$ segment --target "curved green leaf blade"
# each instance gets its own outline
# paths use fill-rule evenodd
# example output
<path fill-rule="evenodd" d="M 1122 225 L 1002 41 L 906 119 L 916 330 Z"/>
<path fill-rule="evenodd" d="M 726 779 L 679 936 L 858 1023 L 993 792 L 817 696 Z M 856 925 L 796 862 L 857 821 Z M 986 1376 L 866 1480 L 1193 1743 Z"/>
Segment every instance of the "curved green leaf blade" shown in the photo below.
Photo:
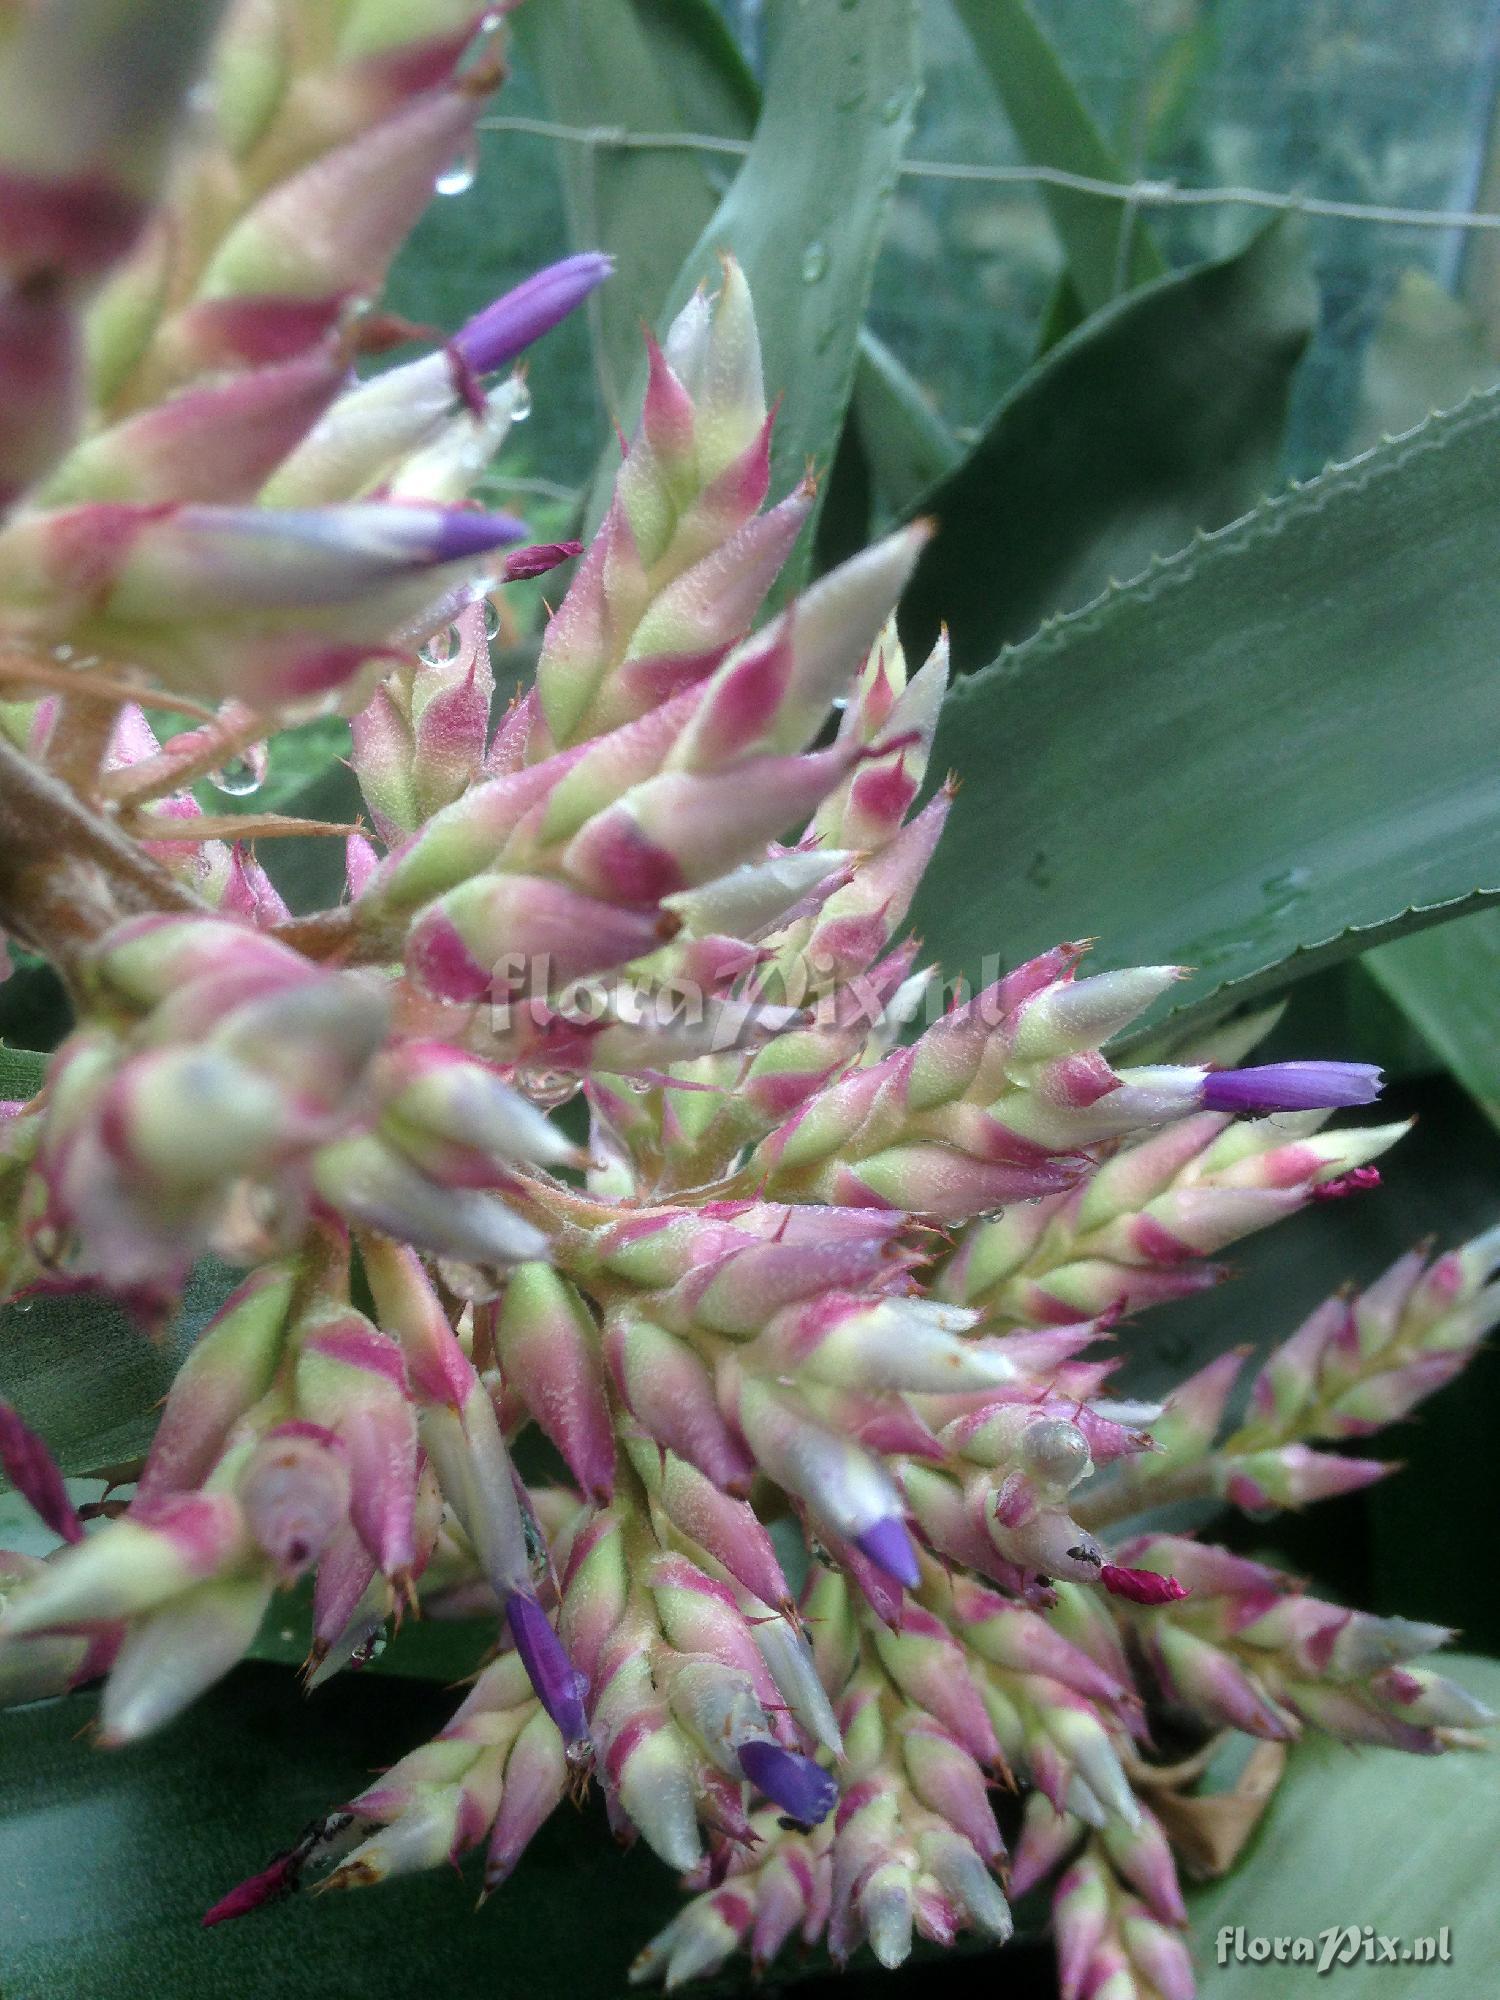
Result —
<path fill-rule="evenodd" d="M 189 1346 L 226 1298 L 240 1274 L 207 1259 L 191 1275 L 181 1307 L 165 1334 L 153 1342 L 114 1302 L 89 1294 L 44 1295 L 12 1301 L 0 1308 L 0 1394 L 45 1438 L 65 1473 L 80 1475 L 128 1464 L 144 1453 L 156 1428 L 159 1407 Z"/>
<path fill-rule="evenodd" d="M 1158 281 L 1091 319 L 1052 349 L 1002 401 L 967 456 L 908 511 L 935 515 L 941 525 L 902 601 L 902 627 L 920 653 L 946 621 L 957 668 L 970 671 L 1035 630 L 1044 617 L 1083 605 L 1114 579 L 1136 575 L 1152 558 L 1182 548 L 1198 529 L 1218 528 L 1253 504 L 1275 481 L 1292 377 L 1316 319 L 1316 297 L 1296 230 L 1274 222 L 1233 256 Z"/>
<path fill-rule="evenodd" d="M 307 1700 L 284 1669 L 242 1668 L 163 1734 L 125 1751 L 93 1753 L 76 1737 L 95 1709 L 93 1697 L 78 1696 L 0 1715 L 0 1991 L 20 2000 L 71 2000 L 109 1993 L 165 2000 L 240 2000 L 272 1993 L 291 2000 L 436 1991 L 452 1996 L 567 1993 L 574 2000 L 619 2000 L 630 1959 L 679 1901 L 674 1880 L 643 1848 L 622 1856 L 609 1841 L 597 1809 L 582 1819 L 564 1807 L 537 1837 L 516 1879 L 479 1913 L 473 1907 L 478 1884 L 442 1872 L 347 1896 L 302 1897 L 262 1915 L 204 1932 L 198 1918 L 225 1890 L 287 1846 L 309 1820 L 330 1810 L 369 1782 L 369 1775 L 435 1732 L 453 1711 L 456 1695 L 386 1678 L 347 1677 Z"/>
<path fill-rule="evenodd" d="M 1363 965 L 1400 1008 L 1491 1121 L 1500 1125 L 1500 911 L 1485 910 L 1469 918 L 1386 945 L 1366 955 Z"/>
<path fill-rule="evenodd" d="M 908 509 L 916 496 L 942 479 L 961 455 L 961 447 L 915 381 L 888 348 L 867 327 L 861 331 L 852 410 L 873 482 L 886 504 L 896 513 Z"/>
<path fill-rule="evenodd" d="M 979 974 L 988 953 L 1010 963 L 1065 936 L 1097 935 L 1100 964 L 1177 960 L 1199 968 L 1180 991 L 1179 1016 L 1206 1015 L 1380 941 L 1500 899 L 1500 787 L 1495 780 L 1500 602 L 1492 555 L 1500 534 L 1500 393 L 1494 393 L 1279 498 L 1039 634 L 957 688 L 944 711 L 933 767 L 955 766 L 965 782 L 913 919 L 946 971 Z"/>
<path fill-rule="evenodd" d="M 1500 1836 L 1500 1794 L 1492 1758 L 1483 1753 L 1414 1758 L 1383 1750 L 1354 1750 L 1320 1739 L 1298 1749 L 1246 1857 L 1223 1881 L 1190 1896 L 1196 1955 L 1211 2000 L 1308 2000 L 1332 1990 L 1344 2000 L 1388 2000 L 1427 1989 L 1476 1995 L 1489 1991 L 1500 1954 L 1500 1903 L 1493 1894 L 1494 1852 Z M 1248 1957 L 1249 1938 L 1319 1938 L 1324 1930 L 1366 1926 L 1397 1941 L 1397 1963 L 1365 1961 L 1361 1934 L 1356 1959 L 1320 1975 L 1316 1962 L 1257 1962 Z M 1500 1705 L 1500 1663 L 1458 1657 L 1446 1664 L 1452 1676 L 1492 1706 Z M 1399 1951 L 1446 1930 L 1451 1959 L 1407 1970 Z M 1235 1955 L 1242 1929 L 1246 1956 Z M 1225 1964 L 1218 1946 L 1225 1933 Z"/>
<path fill-rule="evenodd" d="M 952 0 L 1028 161 L 1088 177 L 1118 182 L 1125 178 L 1119 163 L 1077 93 L 1047 35 L 1025 0 Z M 1043 184 L 1042 193 L 1067 260 L 1072 287 L 1086 313 L 1101 309 L 1129 285 L 1140 285 L 1163 274 L 1166 267 L 1149 233 L 1136 222 L 1124 202 Z"/>

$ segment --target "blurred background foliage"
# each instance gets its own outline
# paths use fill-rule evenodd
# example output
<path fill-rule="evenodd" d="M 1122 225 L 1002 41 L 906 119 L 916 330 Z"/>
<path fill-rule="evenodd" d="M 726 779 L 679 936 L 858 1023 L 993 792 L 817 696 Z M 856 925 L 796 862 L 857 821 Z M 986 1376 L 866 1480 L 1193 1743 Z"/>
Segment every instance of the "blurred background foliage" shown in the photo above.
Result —
<path fill-rule="evenodd" d="M 1251 0 L 1038 0 L 1035 8 L 1126 178 L 1289 191 L 1374 205 L 1466 211 L 1500 190 L 1500 6 L 1485 0 Z M 1500 243 L 1476 232 L 1331 219 L 1313 224 L 1311 249 L 1319 296 L 1317 332 L 1298 381 L 1284 464 L 1296 476 L 1425 412 L 1455 402 L 1471 387 L 1500 378 Z M 904 178 L 892 203 L 868 319 L 962 441 L 1032 361 L 1064 260 L 1039 189 Z M 507 130 L 485 136 L 476 198 L 439 203 L 414 239 L 396 279 L 396 307 L 448 327 L 515 274 L 545 260 L 568 229 L 561 178 L 564 140 Z M 1025 160 L 950 0 L 921 0 L 923 93 L 907 155 L 922 161 L 1003 165 Z M 583 322 L 562 329 L 537 358 L 537 407 L 523 453 L 509 452 L 506 474 L 574 491 L 590 474 L 605 412 L 579 389 L 593 377 Z M 1230 204 L 1151 212 L 1152 234 L 1174 268 L 1227 253 L 1242 243 L 1255 216 Z M 768 38 L 766 0 L 714 0 L 753 74 L 763 77 Z M 547 118 L 543 86 L 523 41 L 500 106 L 504 118 Z M 702 156 L 710 183 L 728 186 L 736 160 Z"/>

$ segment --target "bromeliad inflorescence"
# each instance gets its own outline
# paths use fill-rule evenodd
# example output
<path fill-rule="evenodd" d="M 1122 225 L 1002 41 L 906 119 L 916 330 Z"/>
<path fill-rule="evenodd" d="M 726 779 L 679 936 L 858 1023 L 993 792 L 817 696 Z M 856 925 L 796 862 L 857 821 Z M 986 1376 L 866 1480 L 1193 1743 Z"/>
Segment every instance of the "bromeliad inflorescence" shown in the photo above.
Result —
<path fill-rule="evenodd" d="M 353 1888 L 483 1848 L 485 1888 L 504 1883 L 546 1815 L 587 1782 L 695 1893 L 635 1969 L 674 1985 L 744 1949 L 765 1965 L 795 1936 L 898 1963 L 914 1935 L 1009 1934 L 1006 1890 L 1057 1876 L 1063 1993 L 1177 1999 L 1193 1990 L 1157 1736 L 1292 1738 L 1307 1727 L 1424 1753 L 1470 1742 L 1485 1712 L 1418 1659 L 1446 1634 L 1321 1603 L 1272 1567 L 1128 1524 L 1166 1498 L 1271 1510 L 1354 1489 L 1386 1469 L 1341 1450 L 1450 1379 L 1500 1312 L 1493 1236 L 1332 1301 L 1263 1363 L 1242 1415 L 1227 1417 L 1240 1355 L 1210 1365 L 1161 1406 L 1119 1400 L 1105 1338 L 1126 1314 L 1218 1281 L 1226 1246 L 1318 1199 L 1367 1187 L 1399 1126 L 1324 1129 L 1328 1109 L 1372 1101 L 1376 1074 L 1336 1062 L 1240 1067 L 1261 1022 L 1173 1062 L 1126 1064 L 1106 1051 L 1179 977 L 1171 966 L 1083 975 L 1073 943 L 945 1002 L 901 929 L 948 810 L 925 770 L 946 675 L 943 648 L 910 674 L 890 620 L 929 527 L 896 533 L 756 622 L 811 509 L 812 486 L 770 495 L 770 428 L 749 293 L 733 261 L 649 349 L 644 405 L 602 522 L 544 634 L 534 683 L 494 720 L 486 599 L 577 552 L 467 504 L 523 393 L 498 373 L 607 275 L 607 259 L 576 256 L 518 287 L 429 356 L 359 380 L 355 358 L 405 335 L 371 305 L 389 259 L 497 81 L 496 24 L 464 1 L 231 7 L 186 137 L 167 145 L 216 8 L 179 5 L 26 9 L 0 43 L 0 480 L 10 508 L 0 528 L 0 917 L 62 973 L 76 1017 L 33 1099 L 4 1107 L 0 1263 L 7 1294 L 110 1293 L 154 1329 L 210 1254 L 243 1274 L 184 1362 L 123 1506 L 84 1524 L 41 1438 L 0 1412 L 4 1469 L 60 1539 L 50 1558 L 4 1557 L 0 1691 L 17 1701 L 101 1681 L 100 1739 L 123 1744 L 165 1724 L 248 1652 L 277 1593 L 310 1578 L 314 1682 L 364 1661 L 403 1606 L 490 1620 L 496 1649 L 449 1723 L 209 1912 L 237 1917 L 311 1877 Z M 252 849 L 293 823 L 205 817 L 192 782 L 327 708 L 346 713 L 371 830 L 348 837 L 346 897 L 293 915 Z M 567 1475 L 523 1483 L 511 1448 L 534 1426 Z M 1012 1860 L 987 1796 L 997 1783 L 1026 1791 Z M 149 715 L 178 706 L 196 725 L 164 739 Z"/>

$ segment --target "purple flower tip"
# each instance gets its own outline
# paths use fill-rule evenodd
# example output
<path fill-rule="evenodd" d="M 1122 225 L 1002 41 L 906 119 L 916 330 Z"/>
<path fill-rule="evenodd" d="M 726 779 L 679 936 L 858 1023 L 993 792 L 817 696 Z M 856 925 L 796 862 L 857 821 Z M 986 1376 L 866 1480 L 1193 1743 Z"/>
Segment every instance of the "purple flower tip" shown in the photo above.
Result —
<path fill-rule="evenodd" d="M 463 326 L 452 342 L 465 364 L 482 376 L 499 370 L 573 311 L 613 271 L 613 259 L 604 253 L 588 252 L 571 256 L 541 270 L 491 304 Z"/>
<path fill-rule="evenodd" d="M 856 1545 L 878 1568 L 907 1588 L 915 1588 L 920 1581 L 920 1571 L 915 1548 L 902 1520 L 889 1515 L 854 1537 Z"/>
<path fill-rule="evenodd" d="M 1373 1102 L 1381 1092 L 1381 1069 L 1371 1064 L 1308 1061 L 1290 1062 L 1207 1073 L 1202 1084 L 1202 1104 L 1209 1110 L 1251 1115 L 1363 1105 Z"/>
<path fill-rule="evenodd" d="M 461 508 L 446 510 L 432 538 L 430 560 L 436 563 L 454 561 L 487 553 L 496 548 L 525 540 L 529 531 L 525 523 L 513 516 L 502 513 L 484 513 Z"/>
<path fill-rule="evenodd" d="M 753 1785 L 800 1825 L 811 1826 L 823 1820 L 838 1801 L 838 1786 L 834 1777 L 806 1756 L 769 1741 L 752 1741 L 739 1747 L 738 1755 L 742 1770 Z"/>
<path fill-rule="evenodd" d="M 537 1599 L 524 1592 L 515 1591 L 505 1600 L 512 1638 L 538 1699 L 559 1730 L 567 1747 L 589 1740 L 589 1732 L 583 1702 L 587 1679 L 574 1669 L 561 1642 Z"/>

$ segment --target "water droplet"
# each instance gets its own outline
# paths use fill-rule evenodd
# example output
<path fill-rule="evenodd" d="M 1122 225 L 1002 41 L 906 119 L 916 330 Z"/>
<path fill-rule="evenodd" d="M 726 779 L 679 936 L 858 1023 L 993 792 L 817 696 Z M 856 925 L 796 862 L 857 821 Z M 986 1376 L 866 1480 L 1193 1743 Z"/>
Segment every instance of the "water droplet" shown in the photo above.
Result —
<path fill-rule="evenodd" d="M 444 171 L 439 174 L 435 182 L 435 190 L 439 195 L 452 196 L 464 194 L 473 186 L 478 170 L 477 144 L 471 140 Z"/>
<path fill-rule="evenodd" d="M 453 659 L 462 646 L 462 636 L 456 626 L 450 625 L 432 635 L 419 649 L 419 656 L 424 663 L 430 666 L 441 666 Z"/>
<path fill-rule="evenodd" d="M 524 423 L 531 415 L 533 407 L 532 395 L 524 377 L 519 375 L 511 382 L 509 411 L 510 421 L 514 424 Z"/>
<path fill-rule="evenodd" d="M 805 247 L 800 268 L 804 283 L 813 284 L 822 279 L 830 266 L 828 252 L 823 242 L 815 241 Z"/>
<path fill-rule="evenodd" d="M 209 782 L 220 792 L 231 797 L 244 797 L 254 794 L 264 781 L 267 765 L 267 756 L 264 746 L 255 746 L 251 750 L 227 760 L 225 764 L 210 773 Z"/>
<path fill-rule="evenodd" d="M 907 105 L 907 94 L 901 91 L 895 91 L 881 105 L 879 114 L 881 122 L 889 126 L 897 123 L 903 115 Z"/>
<path fill-rule="evenodd" d="M 1266 897 L 1275 900 L 1306 895 L 1311 883 L 1311 871 L 1306 867 L 1294 866 L 1265 879 L 1262 884 L 1262 892 Z"/>
<path fill-rule="evenodd" d="M 487 597 L 484 601 L 484 629 L 486 639 L 492 641 L 498 636 L 500 629 L 500 618 L 499 609 L 492 599 Z"/>
<path fill-rule="evenodd" d="M 581 1087 L 578 1077 L 574 1074 L 540 1068 L 530 1068 L 521 1070 L 516 1080 L 523 1092 L 534 1103 L 547 1110 L 555 1109 L 568 1102 L 576 1095 Z"/>

